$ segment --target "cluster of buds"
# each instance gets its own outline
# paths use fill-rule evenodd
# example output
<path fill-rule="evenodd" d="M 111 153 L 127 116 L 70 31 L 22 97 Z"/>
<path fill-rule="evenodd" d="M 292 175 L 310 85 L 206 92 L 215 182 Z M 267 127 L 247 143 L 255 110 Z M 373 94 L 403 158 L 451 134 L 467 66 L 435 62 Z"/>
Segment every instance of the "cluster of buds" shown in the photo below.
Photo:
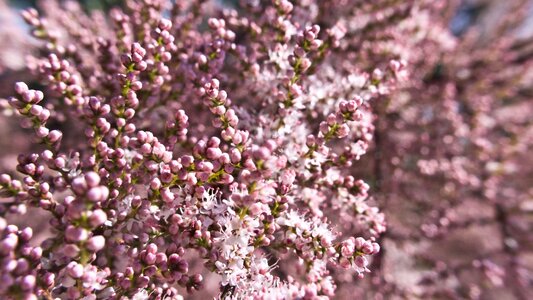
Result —
<path fill-rule="evenodd" d="M 361 121 L 363 117 L 362 113 L 359 109 L 363 104 L 363 99 L 357 96 L 355 99 L 348 101 L 342 100 L 339 102 L 337 111 L 328 115 L 325 121 L 320 122 L 319 128 L 319 132 L 316 136 L 311 134 L 307 136 L 306 144 L 308 148 L 306 155 L 306 157 L 313 157 L 314 152 L 318 150 L 321 154 L 330 155 L 329 150 L 326 144 L 334 138 L 343 139 L 349 135 L 350 131 L 350 124 L 353 128 L 353 121 Z"/>
<path fill-rule="evenodd" d="M 32 26 L 32 35 L 47 42 L 47 48 L 55 48 L 59 51 L 64 51 L 64 48 L 58 48 L 56 44 L 59 36 L 58 32 L 54 31 L 49 28 L 47 20 L 40 18 L 38 11 L 33 8 L 22 11 L 22 16 L 26 22 Z"/>
<path fill-rule="evenodd" d="M 357 266 L 358 270 L 369 271 L 367 267 L 368 265 L 368 261 L 364 255 L 370 255 L 378 253 L 380 250 L 380 246 L 376 243 L 365 239 L 360 237 L 356 238 L 351 237 L 340 244 L 339 251 L 340 256 L 339 263 L 342 267 L 347 268 L 351 267 L 353 263 Z"/>
<path fill-rule="evenodd" d="M 73 74 L 70 68 L 70 63 L 64 59 L 59 59 L 57 55 L 52 53 L 48 57 L 48 59 L 41 62 L 39 66 L 39 73 L 46 78 L 50 83 L 50 88 L 63 96 L 64 102 L 67 105 L 73 105 L 77 107 L 82 107 L 85 100 L 82 96 L 82 90 L 80 77 L 76 74 Z"/>
<path fill-rule="evenodd" d="M 160 86 L 164 83 L 165 79 L 169 72 L 169 68 L 165 63 L 169 62 L 172 58 L 172 54 L 176 49 L 174 42 L 174 37 L 169 33 L 172 28 L 172 21 L 165 19 L 160 20 L 157 28 L 152 32 L 151 36 L 152 40 L 148 43 L 146 48 L 152 58 L 147 60 L 148 70 L 149 70 L 148 77 L 149 82 L 154 85 L 154 88 Z"/>
<path fill-rule="evenodd" d="M 49 130 L 46 126 L 46 122 L 50 119 L 51 112 L 39 104 L 44 98 L 44 94 L 40 91 L 29 89 L 25 83 L 20 82 L 16 84 L 15 90 L 19 96 L 11 98 L 9 102 L 11 106 L 17 110 L 22 115 L 26 117 L 21 124 L 23 128 L 32 128 L 34 131 L 37 138 L 53 147 L 57 147 L 61 141 L 62 133 L 57 130 Z"/>
<path fill-rule="evenodd" d="M 186 141 L 187 137 L 187 131 L 188 133 L 187 127 L 189 126 L 188 117 L 184 110 L 178 110 L 175 115 L 175 119 L 167 122 L 166 127 L 166 135 L 168 139 L 168 143 L 173 147 L 176 143 L 182 143 Z"/>
<path fill-rule="evenodd" d="M 15 225 L 8 225 L 5 219 L 0 218 L 0 261 L 1 269 L 0 294 L 13 299 L 36 299 L 42 289 L 46 289 L 54 285 L 55 274 L 37 269 L 41 262 L 43 251 L 40 247 L 32 247 L 29 243 L 33 233 L 32 229 L 28 227 L 21 230 Z"/>

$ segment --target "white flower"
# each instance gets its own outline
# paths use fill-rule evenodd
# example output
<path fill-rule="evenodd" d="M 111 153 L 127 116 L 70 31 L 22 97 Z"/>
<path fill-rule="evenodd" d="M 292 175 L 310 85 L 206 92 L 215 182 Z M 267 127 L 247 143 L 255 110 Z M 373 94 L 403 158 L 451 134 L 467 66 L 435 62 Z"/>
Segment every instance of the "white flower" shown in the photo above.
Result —
<path fill-rule="evenodd" d="M 132 297 L 132 300 L 145 300 L 149 299 L 149 295 L 147 291 L 143 289 L 142 289 Z"/>
<path fill-rule="evenodd" d="M 297 211 L 293 210 L 292 210 L 282 215 L 276 220 L 279 225 L 291 227 L 307 228 L 309 227 L 307 221 L 302 218 L 298 213 Z"/>

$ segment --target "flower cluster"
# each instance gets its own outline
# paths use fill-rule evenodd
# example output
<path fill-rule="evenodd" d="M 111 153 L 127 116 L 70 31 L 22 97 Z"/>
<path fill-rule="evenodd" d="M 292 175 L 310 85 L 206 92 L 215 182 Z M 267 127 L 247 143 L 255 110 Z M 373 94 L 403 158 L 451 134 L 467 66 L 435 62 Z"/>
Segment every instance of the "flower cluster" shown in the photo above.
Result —
<path fill-rule="evenodd" d="M 335 295 L 338 269 L 349 269 L 355 280 L 369 272 L 369 260 L 381 250 L 377 240 L 386 225 L 382 214 L 368 199 L 369 185 L 352 177 L 353 168 L 372 142 L 374 129 L 371 103 L 395 90 L 404 80 L 403 63 L 392 59 L 369 72 L 336 64 L 344 59 L 340 48 L 346 31 L 343 23 L 321 28 L 318 16 L 303 14 L 308 7 L 285 1 L 243 3 L 240 10 L 226 10 L 214 2 L 194 1 L 184 4 L 160 0 L 152 1 L 128 1 L 124 9 L 114 8 L 107 18 L 97 12 L 87 16 L 77 4 L 45 1 L 40 13 L 33 8 L 23 12 L 24 19 L 32 28 L 32 34 L 43 43 L 29 67 L 40 85 L 18 82 L 5 110 L 17 113 L 23 128 L 32 128 L 35 138 L 30 153 L 18 156 L 17 173 L 9 172 L 1 176 L 2 216 L 23 215 L 31 206 L 44 211 L 51 229 L 39 247 L 31 246 L 31 229 L 21 230 L 1 219 L 3 281 L 0 295 L 11 298 L 120 299 L 180 299 L 184 293 L 201 290 L 206 277 L 219 276 L 220 298 L 323 298 Z M 64 19 L 56 13 L 58 9 L 78 19 Z"/>

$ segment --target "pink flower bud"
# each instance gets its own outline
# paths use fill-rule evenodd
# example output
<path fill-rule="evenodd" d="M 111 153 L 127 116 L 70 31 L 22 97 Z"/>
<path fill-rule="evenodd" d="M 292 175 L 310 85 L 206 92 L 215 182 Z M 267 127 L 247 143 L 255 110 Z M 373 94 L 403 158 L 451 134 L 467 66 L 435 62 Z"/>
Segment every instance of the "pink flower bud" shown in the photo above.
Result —
<path fill-rule="evenodd" d="M 27 91 L 29 89 L 25 82 L 17 82 L 15 85 L 15 89 L 18 94 L 22 94 Z"/>
<path fill-rule="evenodd" d="M 94 187 L 98 185 L 100 182 L 100 177 L 97 173 L 93 172 L 89 172 L 85 174 L 85 181 L 86 181 L 88 186 L 90 187 Z"/>
<path fill-rule="evenodd" d="M 152 180 L 150 184 L 150 188 L 153 190 L 159 190 L 161 187 L 161 182 L 159 178 L 156 178 L 152 179 Z"/>
<path fill-rule="evenodd" d="M 167 188 L 166 188 L 161 191 L 161 195 L 163 200 L 168 203 L 173 201 L 174 199 L 174 194 Z"/>
<path fill-rule="evenodd" d="M 97 227 L 103 224 L 107 221 L 107 217 L 106 213 L 102 210 L 100 209 L 98 209 L 93 211 L 89 217 L 89 222 L 91 226 L 96 227 Z"/>
<path fill-rule="evenodd" d="M 66 230 L 65 233 L 65 237 L 70 241 L 74 242 L 83 241 L 87 239 L 88 237 L 88 233 L 85 229 L 69 225 Z"/>
<path fill-rule="evenodd" d="M 68 275 L 72 277 L 73 278 L 80 278 L 83 276 L 84 270 L 83 266 L 82 265 L 75 262 L 71 262 L 66 267 Z"/>
<path fill-rule="evenodd" d="M 61 139 L 62 135 L 63 134 L 59 131 L 57 130 L 53 130 L 49 132 L 48 138 L 51 143 L 55 143 L 59 141 Z"/>
<path fill-rule="evenodd" d="M 66 256 L 72 258 L 73 258 L 79 255 L 80 250 L 79 247 L 73 244 L 68 244 L 64 246 L 62 250 L 65 255 Z"/>
<path fill-rule="evenodd" d="M 363 256 L 357 256 L 354 260 L 355 264 L 360 268 L 366 268 L 368 264 L 368 260 Z"/>
<path fill-rule="evenodd" d="M 109 189 L 105 186 L 100 186 L 98 187 L 94 187 L 89 189 L 87 196 L 88 200 L 92 201 L 93 202 L 101 202 L 107 200 L 107 199 L 109 195 Z"/>
<path fill-rule="evenodd" d="M 28 275 L 24 276 L 21 282 L 21 286 L 22 290 L 28 291 L 32 290 L 35 286 L 36 282 L 36 280 L 35 276 L 31 275 Z"/>
<path fill-rule="evenodd" d="M 96 252 L 104 248 L 105 244 L 105 239 L 103 236 L 99 235 L 95 236 L 94 236 L 89 239 L 86 244 L 87 249 L 92 250 L 90 251 Z"/>

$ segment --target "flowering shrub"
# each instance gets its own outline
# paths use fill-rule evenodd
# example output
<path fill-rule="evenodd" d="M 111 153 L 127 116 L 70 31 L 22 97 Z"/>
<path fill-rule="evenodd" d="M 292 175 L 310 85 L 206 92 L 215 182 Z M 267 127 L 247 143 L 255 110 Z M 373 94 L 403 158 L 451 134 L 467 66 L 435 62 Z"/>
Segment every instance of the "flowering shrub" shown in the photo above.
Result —
<path fill-rule="evenodd" d="M 130 0 L 122 8 L 86 13 L 76 2 L 42 1 L 41 10 L 29 9 L 21 13 L 38 43 L 26 65 L 36 79 L 16 84 L 11 98 L 0 101 L 4 113 L 18 120 L 33 144 L 27 153 L 18 156 L 16 171 L 0 175 L 0 265 L 0 299 L 181 299 L 188 293 L 225 299 L 430 298 L 487 298 L 494 293 L 506 299 L 527 299 L 532 283 L 531 240 L 531 169 L 532 125 L 528 43 L 511 38 L 510 32 L 523 22 L 524 15 L 508 13 L 484 35 L 472 30 L 454 36 L 448 27 L 461 1 L 449 0 L 239 1 L 239 5 L 217 1 Z M 42 243 L 22 220 L 44 218 L 51 228 Z M 513 0 L 509 12 L 526 10 L 526 1 Z"/>
<path fill-rule="evenodd" d="M 361 277 L 368 271 L 368 258 L 381 250 L 375 239 L 385 230 L 384 216 L 367 200 L 369 185 L 349 174 L 359 158 L 366 152 L 374 130 L 370 101 L 393 90 L 405 76 L 402 62 L 392 61 L 370 73 L 341 65 L 345 58 L 334 53 L 346 31 L 343 24 L 320 28 L 312 17 L 286 0 L 244 6 L 242 10 L 222 10 L 214 4 L 196 0 L 187 5 L 156 1 L 129 1 L 126 10 L 113 9 L 107 17 L 99 12 L 87 15 L 73 2 L 61 7 L 54 1 L 45 2 L 44 17 L 32 8 L 23 12 L 24 19 L 32 28 L 32 34 L 42 42 L 39 55 L 28 64 L 40 82 L 36 90 L 21 81 L 15 85 L 15 95 L 4 103 L 5 109 L 15 112 L 38 146 L 33 152 L 18 156 L 17 174 L 2 174 L 0 180 L 2 195 L 10 200 L 4 203 L 3 214 L 23 214 L 29 206 L 46 211 L 53 232 L 39 247 L 31 243 L 32 229 L 8 224 L 4 218 L 0 219 L 2 272 L 0 293 L 6 297 L 31 299 L 36 297 L 77 299 L 144 298 L 180 298 L 182 293 L 198 290 L 209 271 L 219 275 L 221 298 L 260 298 L 279 299 L 333 297 L 336 285 L 331 268 L 350 269 Z M 287 262 L 295 268 L 290 273 L 276 271 L 278 266 Z"/>

